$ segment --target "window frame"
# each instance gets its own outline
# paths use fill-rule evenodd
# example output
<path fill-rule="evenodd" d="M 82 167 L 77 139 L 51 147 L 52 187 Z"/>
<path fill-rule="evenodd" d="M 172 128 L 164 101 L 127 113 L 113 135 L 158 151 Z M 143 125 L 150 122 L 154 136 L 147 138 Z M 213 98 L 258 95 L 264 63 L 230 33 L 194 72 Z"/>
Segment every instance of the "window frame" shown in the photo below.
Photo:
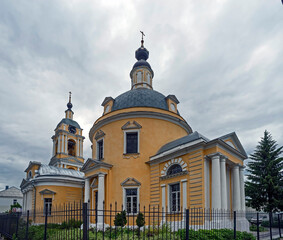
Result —
<path fill-rule="evenodd" d="M 46 209 L 46 204 L 47 206 L 47 216 L 51 216 L 52 210 L 52 200 L 54 199 L 50 198 L 44 198 L 44 212 L 43 213 L 45 217 Z M 47 199 L 50 199 L 51 201 L 46 202 Z"/>
<path fill-rule="evenodd" d="M 140 197 L 139 198 L 140 192 L 140 187 L 138 186 L 127 186 L 123 187 L 123 210 L 125 210 L 127 214 L 132 215 L 137 215 L 139 213 L 139 209 Z M 135 213 L 132 212 L 128 213 L 127 210 L 127 199 L 126 190 L 129 189 L 137 189 L 137 212 Z"/>
<path fill-rule="evenodd" d="M 181 211 L 181 183 L 179 182 L 176 182 L 168 184 L 168 204 L 169 202 L 168 207 L 169 207 L 168 210 L 169 213 L 177 213 Z M 177 185 L 175 184 L 179 184 L 179 202 L 178 199 L 178 193 L 177 195 L 177 199 L 176 204 L 177 202 L 176 209 L 175 211 L 173 211 L 173 207 L 172 203 L 173 205 L 172 196 L 172 186 Z"/>
<path fill-rule="evenodd" d="M 104 138 L 100 138 L 96 140 L 96 159 L 99 160 L 99 161 L 104 159 Z M 99 158 L 99 143 L 102 142 L 102 158 Z"/>
<path fill-rule="evenodd" d="M 139 154 L 140 152 L 140 130 L 136 129 L 132 129 L 134 130 L 124 130 L 124 154 Z M 137 133 L 137 152 L 135 153 L 127 153 L 127 133 Z"/>

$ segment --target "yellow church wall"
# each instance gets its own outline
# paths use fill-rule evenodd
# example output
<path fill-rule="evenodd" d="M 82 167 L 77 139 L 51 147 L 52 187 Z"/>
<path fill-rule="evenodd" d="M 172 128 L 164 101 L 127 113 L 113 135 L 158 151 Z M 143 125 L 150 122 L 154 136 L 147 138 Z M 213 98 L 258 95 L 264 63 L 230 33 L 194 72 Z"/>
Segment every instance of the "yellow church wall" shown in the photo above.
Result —
<path fill-rule="evenodd" d="M 44 198 L 49 197 L 51 196 L 47 195 L 40 194 L 41 191 L 47 189 L 52 191 L 56 193 L 52 198 L 52 207 L 55 206 L 60 207 L 58 206 L 64 204 L 68 203 L 72 203 L 76 202 L 77 203 L 82 202 L 82 197 L 83 189 L 81 188 L 72 187 L 60 186 L 53 186 L 48 185 L 44 186 L 37 186 L 36 189 L 36 208 L 43 208 L 44 206 Z"/>
<path fill-rule="evenodd" d="M 150 189 L 148 186 L 153 183 L 150 180 L 150 168 L 148 164 L 144 164 L 149 160 L 149 157 L 155 155 L 161 146 L 180 137 L 187 135 L 187 132 L 180 126 L 165 120 L 145 118 L 130 118 L 128 119 L 118 120 L 105 125 L 99 129 L 106 133 L 103 137 L 104 141 L 104 162 L 112 164 L 113 166 L 106 177 L 106 181 L 109 181 L 107 185 L 110 188 L 105 191 L 106 195 L 105 199 L 108 206 L 111 202 L 114 206 L 116 200 L 119 207 L 123 204 L 123 189 L 121 184 L 126 178 L 130 177 L 134 178 L 141 183 L 139 196 L 140 198 L 140 203 L 147 206 L 150 202 Z M 131 122 L 135 121 L 143 127 L 139 129 L 139 147 L 140 153 L 136 154 L 124 154 L 124 131 L 120 128 L 129 121 Z M 92 157 L 96 159 L 96 142 L 93 138 L 93 152 Z M 149 108 L 141 108 L 147 110 Z M 111 116 L 110 112 L 107 116 Z M 117 114 L 118 110 L 114 112 Z"/>
<path fill-rule="evenodd" d="M 162 206 L 162 201 L 161 196 L 162 192 L 161 185 L 166 184 L 166 198 L 165 202 L 167 207 L 169 205 L 168 200 L 168 185 L 176 183 L 180 183 L 181 198 L 180 202 L 182 207 L 183 203 L 183 193 L 182 181 L 187 180 L 187 201 L 186 205 L 190 208 L 197 208 L 204 207 L 205 202 L 204 187 L 204 168 L 203 159 L 204 155 L 203 153 L 203 149 L 198 149 L 196 150 L 192 150 L 191 152 L 184 155 L 181 155 L 173 159 L 179 159 L 181 158 L 183 162 L 187 164 L 186 170 L 188 171 L 188 174 L 165 179 L 164 180 L 160 179 L 161 172 L 164 168 L 166 163 L 170 163 L 171 159 L 167 161 L 160 163 L 158 169 L 159 179 L 159 205 Z M 154 192 L 154 188 L 150 188 L 153 190 Z"/>

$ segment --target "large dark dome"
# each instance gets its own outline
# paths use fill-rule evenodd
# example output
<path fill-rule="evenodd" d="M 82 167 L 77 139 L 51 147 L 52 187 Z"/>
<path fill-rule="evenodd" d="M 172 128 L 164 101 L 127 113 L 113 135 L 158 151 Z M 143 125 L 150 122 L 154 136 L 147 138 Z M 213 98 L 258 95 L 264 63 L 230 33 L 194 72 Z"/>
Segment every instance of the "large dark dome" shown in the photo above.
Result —
<path fill-rule="evenodd" d="M 134 89 L 126 92 L 118 96 L 114 101 L 113 108 L 112 106 L 112 111 L 122 109 L 134 107 L 150 107 L 157 108 L 165 110 L 168 110 L 168 108 L 165 97 L 164 95 L 156 91 L 149 89 L 143 88 L 139 88 L 141 89 Z"/>

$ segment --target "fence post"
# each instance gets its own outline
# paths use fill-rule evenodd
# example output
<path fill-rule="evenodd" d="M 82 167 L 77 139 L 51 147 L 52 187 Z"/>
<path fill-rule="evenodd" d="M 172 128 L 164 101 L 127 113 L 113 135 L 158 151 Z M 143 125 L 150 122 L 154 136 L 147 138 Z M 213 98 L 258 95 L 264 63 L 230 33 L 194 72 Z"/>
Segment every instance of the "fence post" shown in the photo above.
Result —
<path fill-rule="evenodd" d="M 189 218 L 190 214 L 189 209 L 186 209 L 186 240 L 189 240 Z"/>
<path fill-rule="evenodd" d="M 272 240 L 272 214 L 270 211 L 269 216 L 269 225 L 270 235 L 270 239 Z"/>
<path fill-rule="evenodd" d="M 280 214 L 278 214 L 278 220 L 279 234 L 280 239 L 282 237 L 281 234 L 281 227 L 280 218 Z"/>
<path fill-rule="evenodd" d="M 259 237 L 259 214 L 257 211 L 257 240 L 261 239 Z"/>
<path fill-rule="evenodd" d="M 29 221 L 29 210 L 27 210 L 27 217 L 26 230 L 25 239 L 28 240 L 28 235 Z"/>
<path fill-rule="evenodd" d="M 234 211 L 234 239 L 236 239 L 236 211 Z"/>
<path fill-rule="evenodd" d="M 88 228 L 88 216 L 87 216 L 88 214 L 87 213 L 88 203 L 83 203 L 83 240 L 88 240 L 88 232 L 87 234 Z"/>
<path fill-rule="evenodd" d="M 16 237 L 18 237 L 18 233 L 19 221 L 20 215 L 17 211 L 16 216 Z"/>
<path fill-rule="evenodd" d="M 47 238 L 47 229 L 48 215 L 48 208 L 49 207 L 45 206 L 45 221 L 44 236 L 44 240 L 48 239 Z"/>

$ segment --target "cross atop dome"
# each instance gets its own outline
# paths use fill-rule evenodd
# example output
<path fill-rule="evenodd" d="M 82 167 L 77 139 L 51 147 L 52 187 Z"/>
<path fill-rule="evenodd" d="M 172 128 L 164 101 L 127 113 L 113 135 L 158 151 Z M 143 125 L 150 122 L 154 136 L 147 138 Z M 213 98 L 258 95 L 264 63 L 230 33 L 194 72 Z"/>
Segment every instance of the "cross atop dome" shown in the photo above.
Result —
<path fill-rule="evenodd" d="M 67 104 L 67 108 L 69 108 L 65 111 L 66 115 L 66 118 L 73 119 L 73 116 L 74 112 L 72 110 L 73 104 L 72 106 L 71 99 L 71 94 L 72 94 L 70 90 L 69 95 L 69 102 Z"/>
<path fill-rule="evenodd" d="M 154 77 L 154 73 L 151 68 L 150 64 L 146 61 L 149 57 L 149 52 L 144 46 L 144 42 L 143 38 L 145 35 L 143 31 L 140 31 L 141 35 L 142 33 L 141 47 L 136 50 L 135 52 L 135 56 L 138 61 L 135 63 L 130 73 L 131 81 L 132 85 L 131 89 L 142 88 L 153 89 L 152 86 L 152 78 Z"/>

